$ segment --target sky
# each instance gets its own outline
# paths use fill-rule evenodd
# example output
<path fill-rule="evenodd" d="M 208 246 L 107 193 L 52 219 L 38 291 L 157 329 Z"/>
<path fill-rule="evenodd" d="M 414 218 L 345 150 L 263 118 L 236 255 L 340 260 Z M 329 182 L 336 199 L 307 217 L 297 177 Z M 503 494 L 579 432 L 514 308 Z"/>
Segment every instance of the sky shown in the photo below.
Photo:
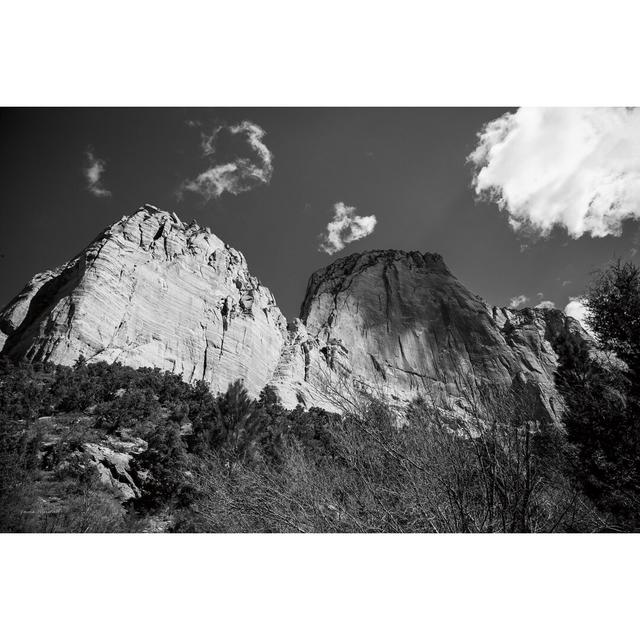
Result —
<path fill-rule="evenodd" d="M 398 249 L 440 253 L 455 276 L 490 304 L 532 306 L 542 302 L 562 309 L 582 292 L 592 273 L 614 258 L 634 260 L 640 237 L 634 209 L 640 198 L 640 125 L 632 110 L 535 110 L 504 108 L 134 108 L 0 109 L 1 159 L 0 307 L 10 300 L 35 273 L 62 264 L 82 249 L 106 227 L 146 202 L 177 213 L 183 221 L 197 220 L 246 256 L 251 273 L 272 290 L 282 312 L 291 320 L 298 315 L 310 274 L 341 256 L 373 249 Z"/>

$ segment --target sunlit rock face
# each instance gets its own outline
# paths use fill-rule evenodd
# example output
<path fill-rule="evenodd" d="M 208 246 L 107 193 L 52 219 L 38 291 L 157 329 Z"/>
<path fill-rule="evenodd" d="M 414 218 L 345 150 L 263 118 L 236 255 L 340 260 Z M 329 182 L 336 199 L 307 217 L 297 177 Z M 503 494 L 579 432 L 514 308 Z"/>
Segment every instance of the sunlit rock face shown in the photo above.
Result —
<path fill-rule="evenodd" d="M 0 313 L 0 350 L 10 358 L 72 365 L 79 356 L 138 367 L 156 367 L 179 374 L 188 382 L 205 380 L 214 392 L 226 390 L 229 384 L 240 378 L 254 397 L 269 384 L 288 408 L 317 406 L 344 413 L 365 395 L 378 397 L 400 411 L 419 396 L 447 402 L 453 410 L 467 412 L 482 387 L 509 389 L 527 384 L 544 414 L 557 420 L 563 407 L 553 381 L 558 362 L 553 345 L 569 332 L 589 341 L 578 322 L 556 310 L 529 309 L 515 310 L 487 306 L 452 275 L 439 255 L 404 251 L 372 251 L 343 258 L 311 275 L 300 316 L 288 325 L 269 290 L 249 273 L 244 256 L 201 226 L 181 222 L 176 215 L 147 205 L 108 228 L 76 257 L 58 269 L 38 274 Z"/>
<path fill-rule="evenodd" d="M 373 251 L 340 259 L 311 276 L 301 311 L 302 322 L 291 328 L 288 342 L 274 378 L 274 384 L 285 402 L 341 408 L 362 391 L 381 398 L 393 406 L 402 407 L 420 395 L 446 401 L 463 411 L 468 410 L 475 391 L 485 385 L 510 389 L 514 383 L 527 383 L 538 391 L 538 401 L 546 413 L 557 418 L 560 403 L 553 381 L 558 359 L 551 345 L 558 332 L 582 331 L 577 323 L 555 310 L 513 310 L 487 307 L 481 299 L 470 292 L 452 275 L 438 254 L 396 251 Z"/>
<path fill-rule="evenodd" d="M 244 256 L 195 223 L 185 224 L 175 215 L 146 204 L 132 215 L 126 216 L 105 231 L 81 253 L 59 270 L 36 276 L 22 293 L 0 315 L 5 339 L 3 354 L 13 357 L 72 365 L 81 354 L 89 361 L 100 360 L 138 367 L 157 367 L 180 374 L 187 381 L 205 380 L 214 391 L 223 390 L 234 380 L 242 379 L 251 393 L 256 395 L 272 377 L 286 337 L 286 322 L 268 289 L 249 273 Z"/>

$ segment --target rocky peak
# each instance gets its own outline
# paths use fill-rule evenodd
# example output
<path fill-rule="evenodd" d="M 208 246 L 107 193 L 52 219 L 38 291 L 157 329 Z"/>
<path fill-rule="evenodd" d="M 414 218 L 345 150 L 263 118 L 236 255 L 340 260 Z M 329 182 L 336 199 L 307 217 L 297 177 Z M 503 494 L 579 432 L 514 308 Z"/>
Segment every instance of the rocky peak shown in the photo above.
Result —
<path fill-rule="evenodd" d="M 392 406 L 402 407 L 419 395 L 445 399 L 460 410 L 468 409 L 468 399 L 475 387 L 485 384 L 508 388 L 516 382 L 531 384 L 538 389 L 541 408 L 548 416 L 557 417 L 560 406 L 553 379 L 558 360 L 552 345 L 559 333 L 581 331 L 578 324 L 557 310 L 513 310 L 488 306 L 453 276 L 438 254 L 387 250 L 366 252 L 342 258 L 311 275 L 301 312 L 305 333 L 298 326 L 290 335 L 286 361 L 275 372 L 283 397 L 307 398 L 307 404 L 327 404 L 332 396 L 352 396 L 363 391 L 381 397 Z M 300 354 L 297 368 L 292 354 L 297 347 Z"/>
<path fill-rule="evenodd" d="M 333 290 L 337 292 L 348 288 L 352 281 L 374 267 L 382 265 L 382 273 L 387 274 L 389 269 L 412 271 L 431 271 L 435 273 L 446 274 L 450 273 L 441 256 L 436 253 L 421 253 L 417 251 L 390 250 L 375 250 L 354 254 L 338 259 L 326 267 L 318 270 L 311 275 L 300 311 L 300 318 L 306 322 L 309 317 L 313 300 L 320 290 Z"/>
<path fill-rule="evenodd" d="M 441 255 L 436 253 L 387 249 L 385 250 L 372 250 L 353 254 L 337 259 L 329 265 L 314 272 L 310 278 L 310 285 L 316 281 L 357 275 L 378 262 L 388 266 L 398 263 L 409 269 L 431 269 L 450 273 Z"/>
<path fill-rule="evenodd" d="M 17 299 L 18 303 L 2 311 L 3 326 L 9 328 L 3 352 L 12 357 L 72 364 L 81 354 L 88 360 L 116 361 L 133 366 L 154 366 L 178 373 L 189 381 L 206 380 L 214 390 L 224 389 L 236 379 L 242 379 L 252 393 L 257 394 L 269 380 L 277 363 L 286 333 L 286 323 L 270 291 L 249 273 L 244 256 L 197 223 L 185 224 L 175 215 L 148 204 L 108 228 L 74 259 L 59 269 L 35 278 Z"/>
<path fill-rule="evenodd" d="M 151 366 L 177 373 L 189 382 L 205 380 L 214 392 L 226 389 L 229 384 L 240 378 L 255 397 L 267 383 L 277 390 L 286 407 L 317 406 L 339 411 L 363 391 L 401 409 L 419 395 L 441 398 L 463 411 L 474 388 L 484 384 L 509 387 L 516 381 L 529 383 L 539 391 L 540 405 L 548 415 L 558 416 L 559 402 L 553 378 L 558 362 L 553 346 L 563 333 L 577 333 L 588 339 L 578 323 L 556 310 L 490 308 L 452 275 L 439 254 L 388 250 L 371 251 L 343 257 L 311 275 L 299 318 L 288 325 L 269 290 L 250 273 L 244 256 L 198 223 L 183 223 L 177 215 L 147 204 L 110 226 L 72 260 L 57 269 L 39 274 L 0 313 L 0 348 L 5 356 L 72 365 L 81 354 L 89 360 L 117 361 L 134 367 Z"/>
<path fill-rule="evenodd" d="M 127 242 L 134 243 L 157 258 L 171 260 L 179 256 L 188 254 L 203 257 L 208 260 L 215 251 L 227 251 L 233 258 L 235 263 L 246 268 L 247 264 L 243 254 L 231 247 L 211 232 L 210 227 L 201 227 L 195 220 L 188 224 L 181 221 L 175 212 L 168 212 L 146 203 L 133 213 L 122 217 L 119 221 L 106 229 L 98 238 L 115 238 L 119 236 Z"/>

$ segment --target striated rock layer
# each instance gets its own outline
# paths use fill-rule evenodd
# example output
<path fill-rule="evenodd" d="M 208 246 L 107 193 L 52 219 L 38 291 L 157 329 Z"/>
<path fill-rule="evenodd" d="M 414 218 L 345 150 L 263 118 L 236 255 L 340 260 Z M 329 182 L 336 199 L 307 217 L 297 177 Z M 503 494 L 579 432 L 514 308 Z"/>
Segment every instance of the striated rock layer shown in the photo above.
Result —
<path fill-rule="evenodd" d="M 249 272 L 243 255 L 197 224 L 183 224 L 176 215 L 147 205 L 111 226 L 75 258 L 58 269 L 39 274 L 0 313 L 0 350 L 11 358 L 71 364 L 80 356 L 133 366 L 159 367 L 179 374 L 187 381 L 205 380 L 215 392 L 226 389 L 229 383 L 241 378 L 254 397 L 267 384 L 275 389 L 287 408 L 300 404 L 342 411 L 363 393 L 372 394 L 401 409 L 419 394 L 448 400 L 453 407 L 467 411 L 470 397 L 482 384 L 508 388 L 517 381 L 535 387 L 542 410 L 557 418 L 561 404 L 553 380 L 558 360 L 552 344 L 564 334 L 575 333 L 588 340 L 578 322 L 556 310 L 490 308 L 452 275 L 438 254 L 377 250 L 342 258 L 311 276 L 299 318 L 288 326 L 271 293 Z"/>
<path fill-rule="evenodd" d="M 271 378 L 286 337 L 286 322 L 268 289 L 249 273 L 244 256 L 195 223 L 187 225 L 175 216 L 146 204 L 132 215 L 124 217 L 104 232 L 74 259 L 59 269 L 36 276 L 0 315 L 0 327 L 6 335 L 3 353 L 9 357 L 72 364 L 81 354 L 89 361 L 98 359 L 138 367 L 157 367 L 180 374 L 187 381 L 205 380 L 214 391 L 225 389 L 233 380 L 242 379 L 253 394 L 257 394 Z"/>
<path fill-rule="evenodd" d="M 39 289 L 49 281 L 59 275 L 66 265 L 64 265 L 55 270 L 43 272 L 35 275 L 25 287 L 0 313 L 0 352 L 2 351 L 8 335 L 12 333 L 22 324 L 26 317 L 32 298 L 38 293 Z"/>
<path fill-rule="evenodd" d="M 577 332 L 587 339 L 578 322 L 556 310 L 513 310 L 489 307 L 478 297 L 469 292 L 449 271 L 438 254 L 396 251 L 373 251 L 340 259 L 311 276 L 301 311 L 301 320 L 293 328 L 272 382 L 287 405 L 298 403 L 334 408 L 346 405 L 361 391 L 380 397 L 393 406 L 403 407 L 418 395 L 447 400 L 464 411 L 469 408 L 470 395 L 484 384 L 509 388 L 517 380 L 534 386 L 539 392 L 539 401 L 547 414 L 556 418 L 560 407 L 553 379 L 558 359 L 551 345 L 561 333 Z"/>

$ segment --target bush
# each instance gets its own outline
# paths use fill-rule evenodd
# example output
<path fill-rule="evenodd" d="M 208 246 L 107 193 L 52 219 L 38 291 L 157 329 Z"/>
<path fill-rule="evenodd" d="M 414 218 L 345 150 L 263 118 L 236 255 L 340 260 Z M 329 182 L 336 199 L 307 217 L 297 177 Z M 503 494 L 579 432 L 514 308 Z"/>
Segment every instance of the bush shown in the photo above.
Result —
<path fill-rule="evenodd" d="M 540 419 L 539 396 L 525 385 L 508 392 L 485 389 L 468 398 L 469 413 L 464 417 L 428 397 L 416 402 L 402 419 L 378 401 L 352 402 L 343 417 L 318 409 L 283 409 L 272 389 L 265 389 L 258 400 L 252 399 L 239 381 L 215 398 L 203 382 L 190 387 L 173 375 L 154 370 L 79 361 L 74 368 L 0 363 L 0 398 L 4 398 L 0 437 L 0 489 L 3 497 L 1 526 L 4 531 L 106 531 L 139 530 L 148 519 L 166 522 L 174 531 L 416 532 L 585 531 L 629 527 L 636 461 L 627 454 L 634 446 L 628 420 L 628 394 L 606 370 L 592 361 L 582 342 L 570 340 L 557 346 L 562 360 L 557 379 L 567 399 L 567 433 Z M 139 447 L 133 436 L 143 436 L 148 448 L 133 455 L 130 473 L 143 495 L 124 506 L 110 488 L 103 487 L 82 449 L 86 442 Z M 36 425 L 49 429 L 43 446 Z M 52 413 L 45 421 L 35 421 L 43 413 Z M 594 509 L 591 500 L 599 505 L 604 517 Z"/>
<path fill-rule="evenodd" d="M 289 419 L 304 419 L 291 425 L 276 464 L 258 464 L 249 458 L 239 461 L 232 476 L 224 456 L 215 450 L 197 459 L 192 478 L 198 490 L 189 525 L 191 530 L 288 532 L 503 532 L 596 530 L 603 525 L 594 509 L 565 474 L 566 452 L 562 433 L 554 426 L 531 419 L 529 407 L 524 407 L 512 396 L 494 396 L 494 416 L 482 415 L 482 423 L 454 418 L 428 401 L 415 402 L 408 421 L 399 428 L 396 417 L 383 405 L 373 400 L 358 413 L 341 418 L 317 412 L 313 438 L 309 436 L 310 412 L 291 411 Z"/>
<path fill-rule="evenodd" d="M 177 425 L 170 423 L 157 430 L 149 437 L 147 449 L 136 459 L 134 472 L 143 480 L 141 488 L 144 496 L 136 503 L 145 509 L 156 509 L 167 506 L 179 506 L 189 501 L 189 484 L 187 479 L 188 463 L 186 447 L 182 439 Z"/>
<path fill-rule="evenodd" d="M 153 393 L 150 389 L 131 388 L 108 402 L 104 402 L 98 407 L 96 412 L 97 418 L 96 427 L 105 430 L 110 433 L 125 429 L 134 430 L 142 435 L 147 429 L 147 422 L 153 419 L 158 420 L 160 413 L 161 406 Z"/>

